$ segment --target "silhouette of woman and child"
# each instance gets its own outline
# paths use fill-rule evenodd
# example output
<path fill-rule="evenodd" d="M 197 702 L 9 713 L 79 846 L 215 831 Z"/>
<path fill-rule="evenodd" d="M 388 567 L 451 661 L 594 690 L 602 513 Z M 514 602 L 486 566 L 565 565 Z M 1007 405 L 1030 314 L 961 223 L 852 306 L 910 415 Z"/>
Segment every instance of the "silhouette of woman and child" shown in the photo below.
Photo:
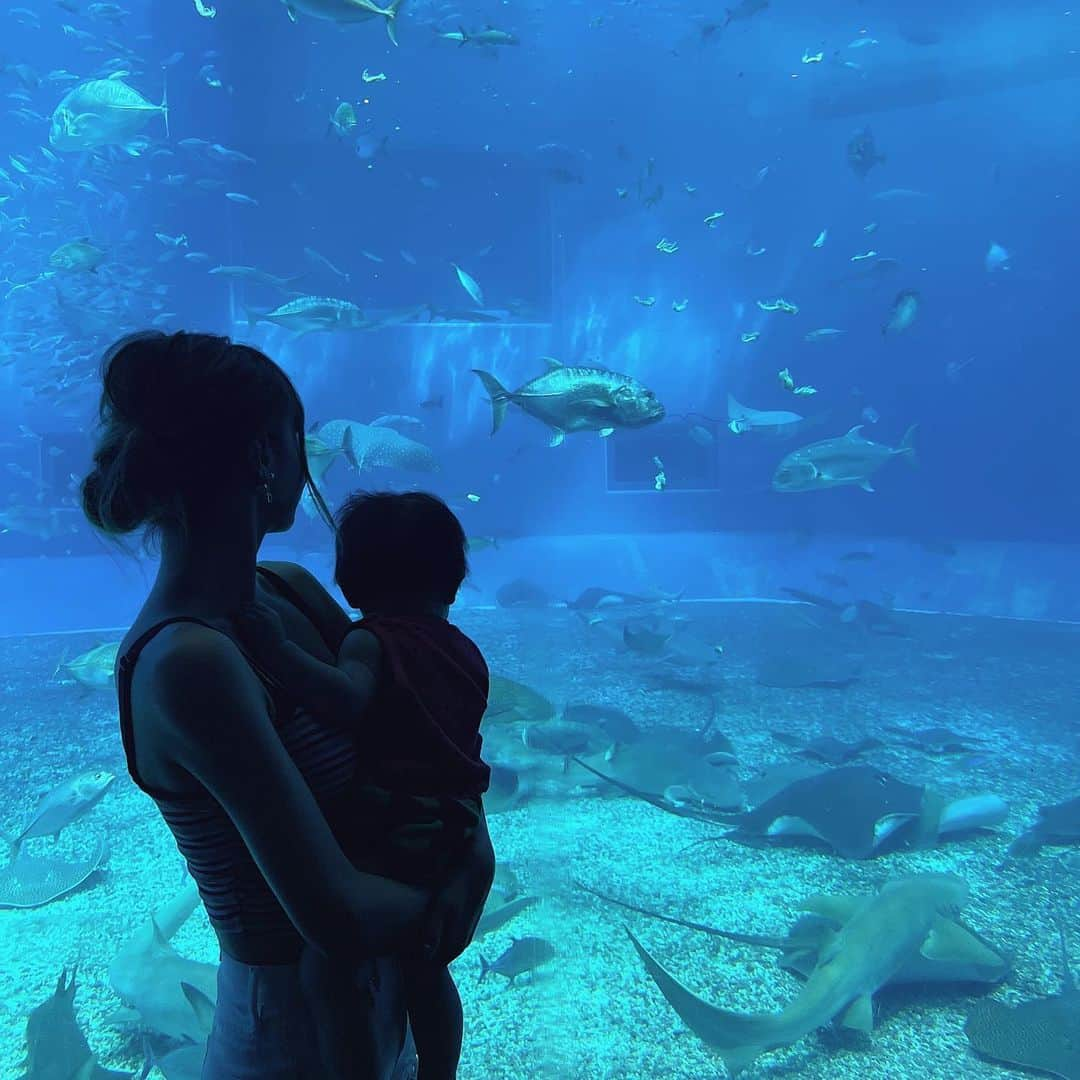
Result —
<path fill-rule="evenodd" d="M 488 693 L 488 671 L 478 647 L 448 621 L 448 610 L 466 574 L 466 542 L 460 523 L 445 504 L 429 494 L 356 493 L 333 521 L 307 470 L 303 405 L 287 375 L 261 351 L 212 335 L 142 333 L 118 341 L 106 354 L 93 468 L 81 487 L 84 512 L 93 526 L 114 537 L 146 528 L 161 546 L 157 578 L 121 647 L 117 670 L 121 733 L 130 775 L 160 810 L 195 881 L 220 944 L 217 1003 L 202 1073 L 206 1080 L 405 1080 L 419 1063 L 419 1080 L 455 1077 L 462 1040 L 462 1007 L 447 966 L 469 945 L 492 882 L 495 862 L 481 800 L 489 779 L 478 729 Z M 305 486 L 335 537 L 335 580 L 362 619 L 354 623 L 315 578 L 297 564 L 257 562 L 264 535 L 289 530 Z"/>

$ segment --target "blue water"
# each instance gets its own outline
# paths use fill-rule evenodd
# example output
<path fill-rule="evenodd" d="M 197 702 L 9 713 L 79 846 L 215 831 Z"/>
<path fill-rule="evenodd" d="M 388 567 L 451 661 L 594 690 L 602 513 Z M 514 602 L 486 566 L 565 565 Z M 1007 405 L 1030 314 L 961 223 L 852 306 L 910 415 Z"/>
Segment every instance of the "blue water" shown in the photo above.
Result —
<path fill-rule="evenodd" d="M 418 487 L 441 494 L 484 545 L 457 610 L 512 676 L 553 699 L 602 698 L 655 726 L 695 727 L 701 702 L 678 697 L 654 711 L 633 663 L 611 676 L 609 646 L 561 608 L 525 615 L 496 608 L 499 586 L 524 577 L 561 603 L 591 585 L 688 601 L 792 599 L 785 586 L 822 594 L 839 609 L 863 599 L 890 609 L 1069 623 L 1080 620 L 1080 502 L 1075 477 L 1077 170 L 1080 44 L 1076 15 L 1051 2 L 849 2 L 742 4 L 728 26 L 722 3 L 405 3 L 392 46 L 380 18 L 345 27 L 287 11 L 277 0 L 221 0 L 212 19 L 190 3 L 28 1 L 1 11 L 0 220 L 0 575 L 3 634 L 96 631 L 10 655 L 13 684 L 32 699 L 56 663 L 103 641 L 132 620 L 152 569 L 95 537 L 77 510 L 77 485 L 89 465 L 102 349 L 120 334 L 148 327 L 220 332 L 262 346 L 297 382 L 311 423 L 404 415 L 401 431 L 432 450 L 438 471 L 354 470 L 337 461 L 324 484 L 331 505 L 356 486 Z M 862 736 L 880 720 L 991 731 L 1007 759 L 1047 742 L 1043 786 L 1003 770 L 983 778 L 1018 805 L 1002 835 L 1016 833 L 1039 804 L 1075 795 L 1075 742 L 1047 702 L 1076 672 L 1042 637 L 938 620 L 921 626 L 894 670 L 908 670 L 909 691 L 837 711 L 834 698 L 729 700 L 727 728 L 755 767 L 771 759 L 768 728 Z M 580 431 L 549 448 L 550 430 L 513 404 L 499 432 L 474 369 L 488 370 L 512 391 L 543 371 L 545 357 L 629 375 L 655 392 L 668 415 L 642 430 Z M 463 1076 L 690 1076 L 712 1060 L 700 1048 L 666 1072 L 654 1054 L 540 1054 L 522 1034 L 519 1065 L 498 1071 L 507 1025 L 526 1034 L 540 1007 L 468 1000 L 488 1021 L 466 1050 Z M 115 72 L 154 106 L 167 94 L 169 127 L 154 113 L 127 146 L 48 155 L 50 117 L 71 87 Z M 849 486 L 787 494 L 770 486 L 784 455 L 862 424 L 862 436 L 898 448 L 909 427 L 917 461 L 892 460 L 873 476 L 874 494 Z M 4 794 L 6 826 L 14 829 L 36 794 L 86 766 L 88 741 L 115 767 L 110 697 L 66 685 L 71 744 Z M 596 1043 L 692 1043 L 609 920 L 604 955 L 643 996 L 642 1014 L 603 1034 L 604 974 L 590 969 Z M 379 327 L 298 336 L 258 318 L 297 293 L 352 301 Z M 508 813 L 494 834 L 527 867 L 530 836 L 575 789 L 548 776 L 555 793 Z M 5 1064 L 19 1055 L 24 1017 L 75 955 L 57 954 L 28 982 L 11 978 Z M 692 632 L 733 660 L 728 679 L 752 678 L 760 654 L 706 607 L 686 612 Z M 302 515 L 267 553 L 304 562 L 327 579 L 329 543 L 322 523 Z M 805 418 L 793 434 L 730 431 L 727 395 L 757 410 L 793 410 Z M 573 842 L 631 890 L 635 859 L 589 846 L 590 816 L 576 803 Z M 959 1076 L 904 1060 L 901 1037 L 883 1059 L 843 1059 L 862 1075 Z M 969 705 L 981 665 L 1009 662 L 1014 699 Z M 1053 944 L 1034 953 L 1013 1002 L 1057 989 Z M 632 815 L 646 851 L 698 838 L 658 814 Z M 92 890 L 70 914 L 56 900 L 46 921 L 68 948 L 95 909 Z M 86 237 L 100 253 L 94 271 L 51 267 L 55 249 Z M 845 616 L 818 626 L 866 663 L 868 633 Z M 847 144 L 866 128 L 883 160 L 861 177 L 849 166 Z M 901 291 L 919 293 L 918 319 L 900 334 L 881 331 Z M 965 867 L 955 850 L 895 865 L 896 873 Z M 833 862 L 814 890 L 880 883 Z M 968 870 L 988 882 L 1004 844 L 983 838 Z M 96 953 L 95 1024 L 110 1010 L 106 947 Z M 963 657 L 949 694 L 938 695 L 933 655 Z M 208 271 L 238 265 L 290 280 L 283 289 Z M 495 27 L 516 43 L 489 46 L 440 36 Z M 806 1075 L 830 1075 L 827 1047 L 788 1062 Z M 558 671 L 552 642 L 591 658 L 581 672 Z M 342 101 L 354 105 L 356 128 L 335 132 L 329 119 Z M 963 999 L 941 1044 L 962 1054 Z M 115 1068 L 139 1055 L 106 1029 Z M 152 810 L 125 787 L 124 804 L 152 830 Z M 1021 882 L 999 906 L 997 924 L 1024 905 Z M 541 990 L 565 1004 L 580 970 Z M 693 988 L 717 1001 L 722 980 L 698 975 Z M 782 369 L 817 393 L 794 396 L 779 380 Z M 772 1009 L 792 991 L 782 983 L 778 997 L 729 1007 Z M 459 283 L 455 263 L 481 286 L 480 304 Z M 686 863 L 677 875 L 687 897 L 701 896 Z M 962 1075 L 997 1075 L 971 1057 Z M 993 244 L 1006 250 L 1004 267 L 987 264 Z M 798 313 L 761 310 L 782 296 Z M 922 769 L 886 755 L 880 767 Z M 845 332 L 808 343 L 819 327 Z"/>

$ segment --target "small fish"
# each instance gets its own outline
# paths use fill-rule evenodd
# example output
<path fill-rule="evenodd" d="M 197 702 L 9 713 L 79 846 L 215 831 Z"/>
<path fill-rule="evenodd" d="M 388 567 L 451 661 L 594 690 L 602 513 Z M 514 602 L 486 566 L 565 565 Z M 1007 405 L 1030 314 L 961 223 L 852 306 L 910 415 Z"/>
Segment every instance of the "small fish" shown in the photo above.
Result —
<path fill-rule="evenodd" d="M 483 293 L 479 285 L 471 275 L 455 263 L 450 263 L 455 271 L 459 282 L 462 287 L 479 307 L 484 307 L 484 298 Z"/>
<path fill-rule="evenodd" d="M 257 207 L 259 204 L 257 200 L 245 194 L 236 192 L 226 192 L 225 197 L 231 201 L 243 205 Z"/>
<path fill-rule="evenodd" d="M 1008 251 L 1003 247 L 996 243 L 991 243 L 984 260 L 986 270 L 991 273 L 1010 269 L 1009 264 L 1011 257 Z"/>
<path fill-rule="evenodd" d="M 758 341 L 761 335 L 759 331 L 753 331 L 751 332 L 746 332 L 741 334 L 740 339 L 744 344 L 748 344 Z"/>
<path fill-rule="evenodd" d="M 708 215 L 704 220 L 704 224 L 711 229 L 716 228 L 721 219 L 725 217 L 725 211 L 717 211 Z"/>
<path fill-rule="evenodd" d="M 909 329 L 918 316 L 921 304 L 920 294 L 914 290 L 902 290 L 895 299 L 888 319 L 882 328 L 883 337 L 900 333 Z"/>
<path fill-rule="evenodd" d="M 787 390 L 792 391 L 795 386 L 794 380 L 788 368 L 783 368 L 778 374 L 778 379 L 781 385 Z"/>
<path fill-rule="evenodd" d="M 361 248 L 360 252 L 365 258 L 375 263 L 383 263 L 384 259 L 376 254 Z"/>
<path fill-rule="evenodd" d="M 400 257 L 407 263 L 411 265 L 417 265 L 417 259 L 412 253 L 404 249 L 399 251 Z"/>
<path fill-rule="evenodd" d="M 216 16 L 217 11 L 215 7 L 207 5 L 201 0 L 194 0 L 194 5 L 197 12 L 201 17 L 212 19 Z"/>
<path fill-rule="evenodd" d="M 656 298 L 652 296 L 640 296 L 636 295 L 632 298 L 635 302 L 644 307 L 650 307 L 654 306 L 656 302 Z"/>
<path fill-rule="evenodd" d="M 336 267 L 330 260 L 314 249 L 310 247 L 304 247 L 304 254 L 310 262 L 327 270 L 346 281 L 350 281 L 350 275 Z"/>
<path fill-rule="evenodd" d="M 754 249 L 747 245 L 746 249 L 746 254 L 752 257 L 760 256 L 766 253 L 767 248 L 763 246 L 759 248 Z"/>
<path fill-rule="evenodd" d="M 383 73 L 370 73 L 366 67 L 362 72 L 361 76 L 362 80 L 365 84 L 385 81 L 388 77 Z"/>
<path fill-rule="evenodd" d="M 161 232 L 155 233 L 155 238 L 164 245 L 174 247 L 189 246 L 188 237 L 184 234 L 173 236 Z"/>
<path fill-rule="evenodd" d="M 824 58 L 824 52 L 820 51 L 816 53 L 810 53 L 809 50 L 805 50 L 800 61 L 805 65 L 821 63 Z"/>
<path fill-rule="evenodd" d="M 679 246 L 677 242 L 669 240 L 665 238 L 661 238 L 655 246 L 657 251 L 667 254 L 671 254 L 675 253 L 679 250 Z"/>
<path fill-rule="evenodd" d="M 878 252 L 872 249 L 864 253 L 858 254 L 851 257 L 850 261 L 854 263 L 878 257 Z"/>
<path fill-rule="evenodd" d="M 675 312 L 680 312 L 685 311 L 689 303 L 688 298 L 681 301 L 673 301 L 672 306 L 672 310 Z"/>
<path fill-rule="evenodd" d="M 815 342 L 829 339 L 838 336 L 842 335 L 846 332 L 839 329 L 828 327 L 813 330 L 809 332 L 804 336 L 804 340 L 808 342 Z"/>
<path fill-rule="evenodd" d="M 823 229 L 818 235 L 812 246 L 817 249 L 822 248 L 827 238 L 827 230 Z"/>
<path fill-rule="evenodd" d="M 512 986 L 516 977 L 532 971 L 553 959 L 556 954 L 554 947 L 544 939 L 536 937 L 511 938 L 512 943 L 496 960 L 489 962 L 481 955 L 481 970 L 478 982 L 483 980 L 489 973 L 500 974 L 507 978 Z"/>
<path fill-rule="evenodd" d="M 814 387 L 807 385 L 796 387 L 791 392 L 797 396 L 808 396 L 816 394 L 818 391 Z"/>
<path fill-rule="evenodd" d="M 336 131 L 340 137 L 357 127 L 358 121 L 354 105 L 347 101 L 342 101 L 336 107 L 330 118 L 327 134 L 332 130 Z"/>
<path fill-rule="evenodd" d="M 787 301 L 781 296 L 770 301 L 758 300 L 757 305 L 762 311 L 771 312 L 779 311 L 790 314 L 795 315 L 799 313 L 799 307 Z"/>

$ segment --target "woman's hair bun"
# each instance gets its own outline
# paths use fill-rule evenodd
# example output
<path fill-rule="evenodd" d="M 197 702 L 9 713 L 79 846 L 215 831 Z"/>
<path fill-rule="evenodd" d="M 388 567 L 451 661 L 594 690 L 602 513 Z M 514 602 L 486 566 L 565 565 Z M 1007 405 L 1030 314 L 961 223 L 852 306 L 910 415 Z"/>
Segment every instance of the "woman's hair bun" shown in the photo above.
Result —
<path fill-rule="evenodd" d="M 185 521 L 185 507 L 192 494 L 214 478 L 219 466 L 271 428 L 294 408 L 302 431 L 302 412 L 298 398 L 286 375 L 263 353 L 220 336 L 182 332 L 170 335 L 153 331 L 123 337 L 108 350 L 103 361 L 103 385 L 99 411 L 100 427 L 93 468 L 82 484 L 82 509 L 90 522 L 107 533 L 122 534 L 170 520 Z"/>

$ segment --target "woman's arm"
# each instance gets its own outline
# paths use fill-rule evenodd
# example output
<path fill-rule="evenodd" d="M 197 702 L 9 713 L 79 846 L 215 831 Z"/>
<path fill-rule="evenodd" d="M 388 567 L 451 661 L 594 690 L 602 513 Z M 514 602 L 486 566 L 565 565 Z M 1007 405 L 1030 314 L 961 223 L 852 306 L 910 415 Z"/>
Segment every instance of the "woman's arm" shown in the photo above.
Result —
<path fill-rule="evenodd" d="M 137 669 L 133 694 L 151 704 L 166 729 L 160 733 L 175 762 L 198 779 L 226 810 L 278 900 L 301 935 L 321 952 L 354 962 L 416 946 L 429 898 L 425 891 L 355 870 L 340 848 L 303 777 L 284 748 L 268 716 L 264 692 L 236 647 L 224 637 L 201 627 L 185 625 L 165 632 L 147 647 L 147 660 Z M 164 647 L 169 646 L 155 661 L 150 654 Z"/>
<path fill-rule="evenodd" d="M 366 631 L 355 629 L 342 642 L 336 665 L 322 661 L 289 639 L 277 611 L 254 600 L 245 604 L 231 616 L 245 646 L 257 662 L 284 685 L 290 694 L 316 717 L 334 725 L 355 728 L 376 690 L 381 655 L 378 640 Z"/>
<path fill-rule="evenodd" d="M 332 653 L 336 654 L 342 640 L 352 624 L 350 618 L 333 597 L 314 575 L 297 563 L 268 561 L 260 563 L 282 579 L 296 591 L 304 602 L 303 612 L 314 624 L 329 647 Z"/>

